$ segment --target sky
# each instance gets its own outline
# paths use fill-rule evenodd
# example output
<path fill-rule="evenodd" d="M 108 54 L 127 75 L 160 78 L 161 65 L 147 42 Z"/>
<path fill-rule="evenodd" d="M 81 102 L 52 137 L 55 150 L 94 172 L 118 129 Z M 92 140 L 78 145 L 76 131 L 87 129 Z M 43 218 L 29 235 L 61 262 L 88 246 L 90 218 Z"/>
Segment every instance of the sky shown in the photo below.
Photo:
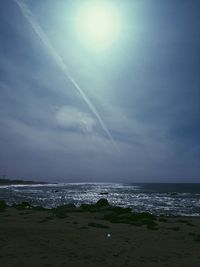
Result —
<path fill-rule="evenodd" d="M 18 178 L 47 181 L 80 182 L 200 182 L 200 34 L 199 1 L 177 0 L 162 1 L 158 0 L 108 0 L 101 3 L 102 8 L 114 10 L 115 20 L 112 21 L 113 25 L 106 24 L 107 34 L 103 39 L 97 39 L 103 24 L 93 24 L 93 37 L 84 27 L 85 19 L 83 15 L 85 9 L 99 2 L 87 0 L 42 0 L 1 0 L 0 19 L 0 175 L 6 175 L 10 178 Z"/>

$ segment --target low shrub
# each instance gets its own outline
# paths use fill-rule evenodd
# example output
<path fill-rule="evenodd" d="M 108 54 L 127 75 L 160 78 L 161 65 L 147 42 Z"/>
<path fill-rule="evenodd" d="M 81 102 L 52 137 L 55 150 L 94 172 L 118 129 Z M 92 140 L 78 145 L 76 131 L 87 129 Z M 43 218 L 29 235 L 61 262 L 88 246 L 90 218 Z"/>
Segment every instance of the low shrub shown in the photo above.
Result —
<path fill-rule="evenodd" d="M 200 234 L 196 234 L 194 238 L 194 241 L 199 242 L 200 242 Z"/>
<path fill-rule="evenodd" d="M 159 218 L 159 222 L 167 222 L 168 220 L 167 219 L 162 217 L 163 218 Z"/>
<path fill-rule="evenodd" d="M 4 200 L 0 200 L 0 212 L 1 212 L 5 211 L 8 206 L 7 205 L 5 201 Z"/>
<path fill-rule="evenodd" d="M 126 211 L 128 212 L 121 213 L 121 210 L 119 214 L 119 212 L 109 212 L 104 215 L 104 219 L 109 221 L 113 223 L 125 223 L 134 225 L 139 226 L 145 225 L 148 226 L 149 230 L 151 228 L 155 228 L 157 225 L 155 221 L 157 217 L 149 213 L 133 213 L 128 210 Z"/>
<path fill-rule="evenodd" d="M 18 210 L 32 209 L 33 207 L 31 204 L 25 201 L 22 202 L 18 204 L 14 204 L 11 206 Z"/>
<path fill-rule="evenodd" d="M 101 228 L 108 229 L 109 227 L 109 226 L 97 223 L 91 222 L 92 223 L 88 223 L 88 226 L 99 228 Z"/>

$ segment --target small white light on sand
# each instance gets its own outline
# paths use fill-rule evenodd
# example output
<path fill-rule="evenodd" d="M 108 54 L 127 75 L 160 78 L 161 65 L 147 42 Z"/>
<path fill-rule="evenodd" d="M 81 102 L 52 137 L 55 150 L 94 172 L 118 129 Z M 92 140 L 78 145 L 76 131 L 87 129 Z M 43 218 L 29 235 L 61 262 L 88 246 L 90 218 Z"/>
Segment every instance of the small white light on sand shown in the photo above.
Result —
<path fill-rule="evenodd" d="M 110 238 L 111 236 L 110 232 L 109 234 L 108 232 L 107 237 Z"/>

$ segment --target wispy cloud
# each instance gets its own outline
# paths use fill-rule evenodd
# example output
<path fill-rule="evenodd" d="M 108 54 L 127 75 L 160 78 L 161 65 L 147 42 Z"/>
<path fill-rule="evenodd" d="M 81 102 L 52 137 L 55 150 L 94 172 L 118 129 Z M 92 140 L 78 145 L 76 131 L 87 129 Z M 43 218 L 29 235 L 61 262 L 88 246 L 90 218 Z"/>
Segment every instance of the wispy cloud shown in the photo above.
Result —
<path fill-rule="evenodd" d="M 80 86 L 74 79 L 70 73 L 69 70 L 66 65 L 62 58 L 57 52 L 51 43 L 48 37 L 43 30 L 37 21 L 34 15 L 31 11 L 28 6 L 24 1 L 20 0 L 13 0 L 16 2 L 20 9 L 23 15 L 27 20 L 30 24 L 35 32 L 41 40 L 46 47 L 60 69 L 66 77 L 73 84 L 76 89 L 80 94 L 100 124 L 102 128 L 115 147 L 117 147 L 117 146 L 109 130 L 100 115 L 96 109 L 93 104 Z"/>
<path fill-rule="evenodd" d="M 83 130 L 83 131 L 92 132 L 93 129 L 96 124 L 95 120 L 88 114 L 72 106 L 63 106 L 59 108 L 55 115 L 56 123 L 60 126 L 64 128 L 77 128 Z"/>

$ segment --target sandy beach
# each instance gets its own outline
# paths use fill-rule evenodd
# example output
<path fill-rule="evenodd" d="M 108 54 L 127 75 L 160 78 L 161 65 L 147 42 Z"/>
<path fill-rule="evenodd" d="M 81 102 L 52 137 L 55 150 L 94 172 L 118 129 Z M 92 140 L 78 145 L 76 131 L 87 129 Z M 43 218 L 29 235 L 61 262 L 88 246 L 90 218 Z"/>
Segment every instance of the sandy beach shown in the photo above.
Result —
<path fill-rule="evenodd" d="M 69 212 L 60 218 L 48 211 L 19 210 L 14 208 L 8 208 L 0 214 L 0 267 L 17 267 L 22 266 L 36 267 L 53 266 L 57 267 L 62 266 L 76 267 L 89 266 L 128 266 L 135 267 L 158 266 L 169 266 L 196 267 L 200 266 L 200 218 L 171 218 L 161 217 L 156 219 L 156 229 L 149 229 L 145 225 L 139 226 L 122 223 L 112 223 L 103 219 L 102 212 Z"/>

